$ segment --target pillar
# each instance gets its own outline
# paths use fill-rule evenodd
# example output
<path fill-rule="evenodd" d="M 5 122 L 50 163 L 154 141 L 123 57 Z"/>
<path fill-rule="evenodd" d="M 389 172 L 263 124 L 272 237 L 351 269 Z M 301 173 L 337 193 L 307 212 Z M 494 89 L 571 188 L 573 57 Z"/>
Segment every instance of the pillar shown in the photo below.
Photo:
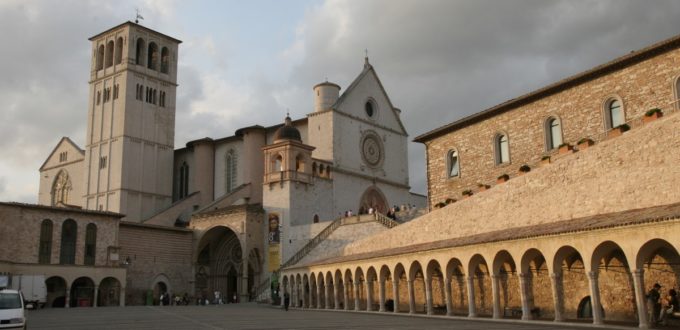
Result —
<path fill-rule="evenodd" d="M 322 286 L 320 282 L 317 282 L 316 288 L 317 294 L 317 302 L 316 300 L 317 305 L 317 309 L 321 309 L 323 308 L 321 299 L 321 295 L 323 291 Z"/>
<path fill-rule="evenodd" d="M 408 288 L 409 308 L 409 313 L 413 315 L 416 311 L 415 300 L 414 285 L 414 281 L 412 279 L 408 279 L 407 282 Z"/>
<path fill-rule="evenodd" d="M 124 307 L 126 303 L 126 289 L 125 287 L 121 287 L 120 291 L 120 295 L 119 302 L 120 307 Z"/>
<path fill-rule="evenodd" d="M 333 289 L 334 291 L 334 307 L 337 311 L 338 310 L 340 309 L 339 300 L 339 295 L 338 297 L 339 291 L 339 287 L 340 283 L 341 282 L 337 281 L 335 282 L 334 283 Z"/>
<path fill-rule="evenodd" d="M 248 275 L 249 274 L 248 269 L 248 264 L 247 262 L 243 262 L 242 268 L 241 279 L 237 285 L 238 290 L 239 294 L 238 301 L 240 303 L 249 301 Z"/>
<path fill-rule="evenodd" d="M 291 294 L 290 292 L 291 302 L 290 307 L 296 307 L 297 305 L 296 301 L 297 299 L 296 290 L 296 286 L 294 282 L 292 282 L 291 285 Z"/>
<path fill-rule="evenodd" d="M 283 285 L 282 283 L 281 288 L 281 292 L 279 293 L 280 297 L 280 305 L 281 307 L 285 307 L 285 294 L 287 291 L 287 285 Z M 257 297 L 256 298 L 257 300 Z"/>
<path fill-rule="evenodd" d="M 503 318 L 503 314 L 501 313 L 500 298 L 500 275 L 491 275 L 492 292 L 493 306 L 493 318 L 498 319 Z"/>
<path fill-rule="evenodd" d="M 94 296 L 93 307 L 98 307 L 99 288 L 99 287 L 100 286 L 95 285 L 94 290 Z"/>
<path fill-rule="evenodd" d="M 349 288 L 346 282 L 344 286 L 343 284 L 343 292 L 344 310 L 349 310 L 349 303 L 348 305 L 349 299 L 349 290 L 351 290 L 351 284 L 349 284 L 350 286 Z"/>
<path fill-rule="evenodd" d="M 453 314 L 453 306 L 451 292 L 451 278 L 447 277 L 444 284 L 446 305 L 447 311 L 447 316 L 452 316 Z"/>
<path fill-rule="evenodd" d="M 476 311 L 475 301 L 474 286 L 474 276 L 468 276 L 467 279 L 468 304 L 468 306 L 469 312 L 468 317 L 475 317 L 477 316 Z"/>
<path fill-rule="evenodd" d="M 426 305 L 426 311 L 427 315 L 433 315 L 433 307 L 432 286 L 432 279 L 431 277 L 429 278 L 425 278 L 425 285 Z"/>
<path fill-rule="evenodd" d="M 598 278 L 599 272 L 593 271 L 588 272 L 588 276 L 590 284 L 591 302 L 593 318 L 593 324 L 599 325 L 603 324 L 602 310 L 601 307 L 599 287 Z"/>
<path fill-rule="evenodd" d="M 70 292 L 71 288 L 70 286 L 66 286 L 65 299 L 65 308 L 70 308 Z"/>
<path fill-rule="evenodd" d="M 366 283 L 366 300 L 367 304 L 366 311 L 372 311 L 373 297 L 373 280 L 367 280 Z"/>
<path fill-rule="evenodd" d="M 386 297 L 385 299 L 386 294 L 385 289 L 385 280 L 386 279 L 382 278 L 379 281 L 379 312 L 385 312 L 385 303 Z"/>
<path fill-rule="evenodd" d="M 646 299 L 644 283 L 644 273 L 643 269 L 637 269 L 630 273 L 632 273 L 633 280 L 634 284 L 635 296 L 637 307 L 638 316 L 639 322 L 639 328 L 649 328 L 650 326 L 648 316 L 647 306 Z"/>
<path fill-rule="evenodd" d="M 359 312 L 360 308 L 359 287 L 360 285 L 358 281 L 357 280 L 354 284 L 354 299 L 355 303 L 354 310 Z"/>
<path fill-rule="evenodd" d="M 393 288 L 393 302 L 394 300 L 393 307 L 393 312 L 398 314 L 399 310 L 399 278 L 395 276 L 393 276 L 393 282 L 392 280 Z"/>
<path fill-rule="evenodd" d="M 519 275 L 519 293 L 522 300 L 522 320 L 526 321 L 532 319 L 531 310 L 531 305 L 529 299 L 529 288 L 528 281 L 531 280 L 530 275 L 521 273 Z"/>
<path fill-rule="evenodd" d="M 331 309 L 330 300 L 331 285 L 327 284 L 323 287 L 325 288 L 325 293 L 324 298 L 325 309 Z M 334 288 L 334 283 L 333 286 Z M 335 298 L 335 295 L 334 296 Z"/>
<path fill-rule="evenodd" d="M 564 322 L 563 312 L 564 314 L 564 304 L 562 290 L 562 278 L 560 273 L 551 273 L 551 281 L 552 291 L 554 302 L 555 317 L 554 322 Z"/>
<path fill-rule="evenodd" d="M 307 298 L 308 298 L 307 294 L 306 290 L 307 292 L 308 285 L 303 284 L 301 288 L 302 302 L 302 306 L 299 307 L 304 308 L 308 307 L 307 306 Z"/>

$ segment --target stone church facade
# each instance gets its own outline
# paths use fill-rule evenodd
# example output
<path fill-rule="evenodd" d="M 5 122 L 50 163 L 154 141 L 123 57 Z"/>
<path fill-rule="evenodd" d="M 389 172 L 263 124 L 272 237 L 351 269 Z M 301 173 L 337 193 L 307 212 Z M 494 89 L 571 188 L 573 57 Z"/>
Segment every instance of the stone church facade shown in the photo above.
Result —
<path fill-rule="evenodd" d="M 426 197 L 409 192 L 407 152 L 408 135 L 400 119 L 401 110 L 393 106 L 375 70 L 366 57 L 361 72 L 342 94 L 340 85 L 323 81 L 310 91 L 314 106 L 307 116 L 294 120 L 287 116 L 281 125 L 244 127 L 225 137 L 196 139 L 176 150 L 174 146 L 178 52 L 181 41 L 132 22 L 127 22 L 91 37 L 92 54 L 86 143 L 83 149 L 66 136 L 59 142 L 40 169 L 39 204 L 50 207 L 118 214 L 121 218 L 116 229 L 116 242 L 109 245 L 119 254 L 112 266 L 121 268 L 127 275 L 122 287 L 127 304 L 142 304 L 157 300 L 162 292 L 210 298 L 215 290 L 241 301 L 270 296 L 278 291 L 278 270 L 329 225 L 351 210 L 355 215 L 375 209 L 374 220 L 394 205 L 426 207 Z"/>
<path fill-rule="evenodd" d="M 426 146 L 429 213 L 410 222 L 348 244 L 340 254 L 305 261 L 283 268 L 283 290 L 292 296 L 292 305 L 301 308 L 346 309 L 398 313 L 440 314 L 455 317 L 590 322 L 595 324 L 622 323 L 646 328 L 652 326 L 645 295 L 655 283 L 662 283 L 662 294 L 679 287 L 680 211 L 680 175 L 677 165 L 680 160 L 680 119 L 678 101 L 680 97 L 680 37 L 674 37 L 431 131 L 414 138 Z"/>

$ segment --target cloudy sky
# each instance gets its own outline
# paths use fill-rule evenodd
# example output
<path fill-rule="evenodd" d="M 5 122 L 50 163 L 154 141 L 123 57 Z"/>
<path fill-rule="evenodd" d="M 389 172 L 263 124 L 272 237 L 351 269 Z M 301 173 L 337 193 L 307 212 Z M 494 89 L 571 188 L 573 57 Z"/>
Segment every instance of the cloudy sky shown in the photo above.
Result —
<path fill-rule="evenodd" d="M 86 127 L 90 45 L 87 38 L 134 17 L 136 7 L 144 17 L 142 25 L 181 39 L 175 145 L 180 147 L 193 138 L 230 136 L 237 128 L 254 124 L 269 125 L 279 123 L 288 108 L 295 119 L 313 111 L 312 86 L 326 78 L 345 88 L 362 68 L 365 48 L 395 106 L 402 108 L 402 120 L 412 138 L 427 131 L 640 48 L 680 33 L 680 1 L 647 0 L 533 1 L 374 0 L 208 1 L 119 0 L 115 1 L 0 0 L 0 192 L 0 201 L 37 202 L 39 167 L 62 136 L 68 136 L 83 147 Z M 424 147 L 409 143 L 409 165 L 412 187 L 415 192 L 425 193 Z"/>

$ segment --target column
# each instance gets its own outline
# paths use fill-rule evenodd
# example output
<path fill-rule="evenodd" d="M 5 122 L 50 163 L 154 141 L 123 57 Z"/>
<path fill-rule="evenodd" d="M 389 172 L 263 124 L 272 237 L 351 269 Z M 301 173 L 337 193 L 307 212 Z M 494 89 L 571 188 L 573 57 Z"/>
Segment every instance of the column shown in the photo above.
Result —
<path fill-rule="evenodd" d="M 385 288 L 385 279 L 383 278 L 379 280 L 379 312 L 385 312 L 385 299 L 386 301 L 385 295 L 386 297 Z"/>
<path fill-rule="evenodd" d="M 337 282 L 335 282 L 333 287 L 334 295 L 334 307 L 337 311 L 338 310 L 340 309 L 339 300 L 339 295 L 338 297 L 339 291 L 339 285 L 340 285 L 339 281 Z"/>
<path fill-rule="evenodd" d="M 95 285 L 94 290 L 94 296 L 93 307 L 98 307 L 98 302 L 99 290 L 99 286 L 97 285 Z"/>
<path fill-rule="evenodd" d="M 425 284 L 426 304 L 426 311 L 427 315 L 433 315 L 433 307 L 432 286 L 432 278 L 425 278 Z"/>
<path fill-rule="evenodd" d="M 248 302 L 249 300 L 249 292 L 250 288 L 248 288 L 248 264 L 247 262 L 243 262 L 242 269 L 242 275 L 240 283 L 237 284 L 239 295 L 238 302 L 241 303 Z"/>
<path fill-rule="evenodd" d="M 399 310 L 399 278 L 393 276 L 393 282 L 392 280 L 393 288 L 393 302 L 394 300 L 393 307 L 393 312 L 398 314 Z"/>
<path fill-rule="evenodd" d="M 325 284 L 324 286 L 325 292 L 324 298 L 325 309 L 331 309 L 330 301 L 330 297 L 331 287 L 329 284 Z"/>
<path fill-rule="evenodd" d="M 322 309 L 322 306 L 321 295 L 323 291 L 321 284 L 317 282 L 316 288 L 317 294 L 317 309 Z"/>
<path fill-rule="evenodd" d="M 468 306 L 469 312 L 468 317 L 476 317 L 475 295 L 474 292 L 474 276 L 468 276 L 467 279 L 468 302 Z"/>
<path fill-rule="evenodd" d="M 412 279 L 408 279 L 407 282 L 408 289 L 409 307 L 409 313 L 413 315 L 416 311 L 415 300 L 414 285 L 414 281 Z"/>
<path fill-rule="evenodd" d="M 367 280 L 366 283 L 366 299 L 367 305 L 366 310 L 368 311 L 372 311 L 373 297 L 373 280 Z"/>
<path fill-rule="evenodd" d="M 444 284 L 446 304 L 447 312 L 446 316 L 452 316 L 453 314 L 453 306 L 451 292 L 451 278 L 447 277 Z"/>
<path fill-rule="evenodd" d="M 349 299 L 349 290 L 351 290 L 351 286 L 350 288 L 346 282 L 343 286 L 343 294 L 344 310 L 349 310 L 349 303 L 348 305 Z M 350 284 L 349 284 L 350 286 L 352 285 Z"/>
<path fill-rule="evenodd" d="M 299 307 L 303 308 L 306 308 L 307 306 L 307 289 L 308 285 L 304 285 L 304 283 L 301 288 L 302 302 L 302 306 Z"/>
<path fill-rule="evenodd" d="M 70 308 L 70 291 L 71 287 L 69 286 L 66 287 L 65 298 L 65 308 Z"/>
<path fill-rule="evenodd" d="M 292 283 L 291 284 L 291 294 L 290 292 L 291 302 L 290 307 L 296 307 L 297 303 L 296 305 L 296 287 L 294 282 Z"/>
<path fill-rule="evenodd" d="M 503 314 L 501 313 L 500 298 L 500 275 L 491 275 L 492 292 L 493 306 L 493 318 L 498 319 L 503 318 Z"/>
<path fill-rule="evenodd" d="M 564 306 L 562 290 L 561 291 L 562 285 L 562 278 L 560 273 L 551 273 L 551 277 L 552 291 L 554 302 L 555 317 L 554 322 L 563 322 L 564 320 L 563 314 L 564 310 Z"/>
<path fill-rule="evenodd" d="M 354 310 L 359 312 L 360 308 L 359 287 L 360 285 L 358 281 L 354 283 L 354 297 L 355 303 Z"/>
<path fill-rule="evenodd" d="M 126 302 L 126 289 L 125 287 L 121 287 L 120 291 L 120 295 L 119 300 L 120 307 L 124 307 Z"/>
<path fill-rule="evenodd" d="M 531 309 L 529 299 L 529 295 L 527 282 L 529 279 L 529 275 L 521 273 L 519 275 L 518 273 L 520 285 L 520 292 L 522 307 L 522 320 L 532 320 Z"/>
<path fill-rule="evenodd" d="M 287 291 L 287 286 L 282 284 L 281 287 L 281 289 L 279 293 L 280 299 L 280 306 L 285 308 L 285 294 Z M 256 298 L 257 300 L 257 297 Z"/>
<path fill-rule="evenodd" d="M 599 325 L 603 324 L 602 310 L 601 307 L 599 287 L 598 278 L 599 272 L 593 271 L 588 272 L 588 276 L 590 284 L 591 302 L 593 318 L 593 324 Z"/>
<path fill-rule="evenodd" d="M 650 328 L 645 294 L 644 279 L 644 273 L 643 269 L 637 269 L 631 272 L 633 279 L 635 292 L 635 296 L 639 321 L 639 328 Z"/>

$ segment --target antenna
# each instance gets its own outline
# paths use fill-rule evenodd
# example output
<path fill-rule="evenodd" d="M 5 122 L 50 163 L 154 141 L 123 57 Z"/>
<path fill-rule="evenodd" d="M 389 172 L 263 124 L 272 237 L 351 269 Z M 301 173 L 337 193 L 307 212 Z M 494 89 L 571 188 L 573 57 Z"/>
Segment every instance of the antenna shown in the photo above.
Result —
<path fill-rule="evenodd" d="M 139 9 L 137 8 L 135 8 L 136 12 L 136 16 L 135 21 L 136 24 L 139 24 L 139 19 L 144 19 L 144 17 L 139 14 Z"/>

